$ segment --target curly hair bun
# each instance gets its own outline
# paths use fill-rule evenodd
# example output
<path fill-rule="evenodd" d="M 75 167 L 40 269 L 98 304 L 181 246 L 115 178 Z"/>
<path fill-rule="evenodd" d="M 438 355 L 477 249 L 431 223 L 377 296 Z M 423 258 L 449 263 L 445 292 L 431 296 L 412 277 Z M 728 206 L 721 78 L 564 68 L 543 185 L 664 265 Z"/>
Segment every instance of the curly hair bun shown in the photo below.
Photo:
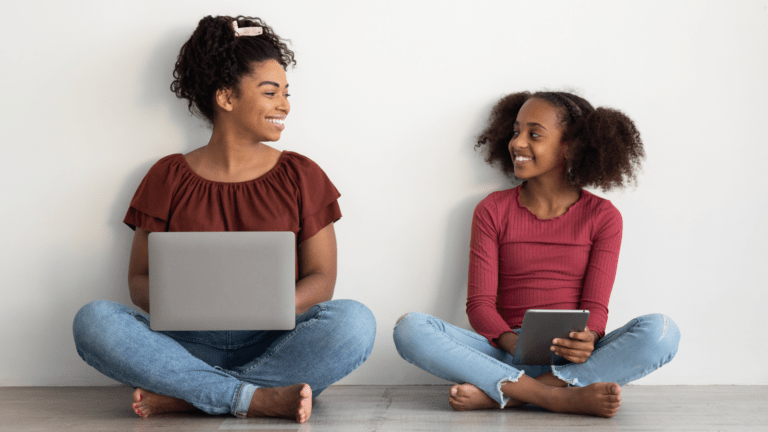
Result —
<path fill-rule="evenodd" d="M 560 110 L 558 117 L 563 128 L 563 140 L 569 143 L 569 150 L 567 159 L 570 182 L 578 187 L 594 187 L 607 191 L 636 183 L 638 171 L 645 156 L 643 145 L 639 132 L 630 118 L 618 110 L 607 108 L 595 108 L 584 98 L 565 92 L 519 92 L 503 97 L 493 108 L 485 129 L 478 137 L 475 147 L 484 147 L 486 154 L 485 161 L 492 165 L 499 165 L 507 175 L 514 177 L 514 165 L 508 148 L 518 113 L 525 102 L 532 98 L 542 99 Z"/>
<path fill-rule="evenodd" d="M 289 49 L 286 43 L 291 41 L 282 39 L 267 25 L 260 18 L 241 16 L 234 17 L 226 16 L 207 16 L 200 20 L 197 27 L 189 39 L 181 48 L 173 73 L 174 79 L 170 87 L 178 98 L 187 99 L 190 112 L 199 115 L 213 124 L 213 101 L 216 91 L 223 88 L 233 88 L 237 93 L 241 78 L 252 71 L 254 64 L 272 59 L 278 61 L 285 70 L 289 65 L 295 66 L 294 52 Z M 232 22 L 237 21 L 239 27 L 262 27 L 262 34 L 258 36 L 236 36 Z"/>

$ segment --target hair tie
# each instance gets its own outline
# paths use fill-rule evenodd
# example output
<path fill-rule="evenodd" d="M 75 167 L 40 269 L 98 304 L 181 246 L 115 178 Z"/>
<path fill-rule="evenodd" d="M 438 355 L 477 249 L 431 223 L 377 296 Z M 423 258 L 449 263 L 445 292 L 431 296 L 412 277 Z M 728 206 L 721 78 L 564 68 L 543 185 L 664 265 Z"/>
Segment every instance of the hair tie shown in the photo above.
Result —
<path fill-rule="evenodd" d="M 257 36 L 261 35 L 263 31 L 262 27 L 252 27 L 238 28 L 238 24 L 236 19 L 233 23 L 233 28 L 236 36 Z"/>

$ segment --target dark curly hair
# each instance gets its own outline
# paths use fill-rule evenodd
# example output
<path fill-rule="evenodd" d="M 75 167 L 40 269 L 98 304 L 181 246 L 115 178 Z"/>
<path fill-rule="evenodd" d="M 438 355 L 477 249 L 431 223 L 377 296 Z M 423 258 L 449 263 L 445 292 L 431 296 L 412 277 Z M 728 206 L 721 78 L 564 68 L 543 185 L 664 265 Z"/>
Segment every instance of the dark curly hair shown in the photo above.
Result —
<path fill-rule="evenodd" d="M 214 112 L 214 96 L 219 89 L 231 87 L 238 96 L 240 79 L 252 71 L 254 63 L 272 59 L 278 61 L 285 70 L 290 65 L 295 66 L 294 52 L 288 48 L 285 42 L 291 42 L 281 38 L 259 18 L 242 16 L 233 17 L 227 16 L 207 16 L 200 20 L 197 27 L 189 39 L 182 47 L 178 56 L 173 74 L 175 78 L 170 87 L 177 97 L 187 99 L 190 112 L 202 116 L 212 124 Z M 236 19 L 240 28 L 257 26 L 262 28 L 262 34 L 258 36 L 236 36 L 232 24 Z"/>
<path fill-rule="evenodd" d="M 514 130 L 514 126 L 518 113 L 525 102 L 532 98 L 544 100 L 560 110 L 558 118 L 563 129 L 563 141 L 570 143 L 566 158 L 568 177 L 571 183 L 580 188 L 587 187 L 600 188 L 605 191 L 637 183 L 637 173 L 645 156 L 640 134 L 631 119 L 618 110 L 600 107 L 596 109 L 586 100 L 578 96 L 564 92 L 520 92 L 503 97 L 493 108 L 486 127 L 477 139 L 476 148 L 485 146 L 485 161 L 492 165 L 499 165 L 505 174 L 514 178 L 514 164 L 508 148 Z"/>

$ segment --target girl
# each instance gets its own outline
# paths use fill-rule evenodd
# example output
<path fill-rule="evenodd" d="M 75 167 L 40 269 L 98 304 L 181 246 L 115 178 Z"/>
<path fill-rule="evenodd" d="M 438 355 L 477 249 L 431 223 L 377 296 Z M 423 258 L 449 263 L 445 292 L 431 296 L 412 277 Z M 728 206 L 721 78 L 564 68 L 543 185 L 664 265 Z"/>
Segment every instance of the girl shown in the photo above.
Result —
<path fill-rule="evenodd" d="M 97 301 L 84 306 L 74 319 L 74 335 L 78 353 L 89 364 L 111 378 L 134 387 L 132 409 L 141 417 L 164 412 L 198 409 L 211 414 L 231 413 L 236 416 L 281 416 L 305 423 L 311 414 L 312 398 L 362 364 L 371 352 L 375 334 L 375 318 L 365 306 L 352 300 L 332 300 L 336 275 L 336 245 L 333 223 L 341 217 L 337 200 L 339 193 L 320 167 L 303 155 L 274 149 L 263 142 L 279 140 L 290 108 L 285 68 L 295 63 L 294 54 L 270 27 L 256 17 L 204 17 L 179 54 L 171 87 L 178 97 L 188 99 L 188 108 L 209 122 L 213 130 L 208 144 L 185 155 L 175 154 L 161 159 L 150 169 L 133 198 L 124 222 L 135 231 L 129 266 L 129 287 L 132 301 L 148 314 L 113 302 Z M 149 327 L 148 233 L 155 231 L 293 231 L 297 238 L 296 327 L 291 331 L 153 332 Z"/>
<path fill-rule="evenodd" d="M 680 333 L 672 319 L 660 314 L 641 316 L 605 336 L 609 299 L 615 277 L 622 232 L 622 218 L 615 206 L 583 189 L 588 186 L 611 190 L 634 182 L 644 153 L 639 134 L 631 120 L 619 111 L 594 107 L 582 98 L 565 92 L 523 92 L 506 96 L 494 107 L 486 130 L 478 138 L 477 147 L 486 146 L 488 163 L 501 165 L 504 172 L 524 181 L 520 186 L 491 194 L 477 205 L 472 222 L 467 310 L 471 325 L 479 334 L 458 328 L 433 317 L 415 312 L 402 317 L 394 328 L 394 338 L 399 354 L 409 362 L 441 378 L 462 384 L 450 388 L 449 402 L 455 410 L 513 407 L 531 403 L 552 411 L 613 417 L 621 405 L 621 386 L 648 374 L 675 357 Z M 512 364 L 523 315 L 527 309 L 586 309 L 591 311 L 586 329 L 552 341 L 551 351 L 571 362 L 562 366 L 535 366 Z"/>

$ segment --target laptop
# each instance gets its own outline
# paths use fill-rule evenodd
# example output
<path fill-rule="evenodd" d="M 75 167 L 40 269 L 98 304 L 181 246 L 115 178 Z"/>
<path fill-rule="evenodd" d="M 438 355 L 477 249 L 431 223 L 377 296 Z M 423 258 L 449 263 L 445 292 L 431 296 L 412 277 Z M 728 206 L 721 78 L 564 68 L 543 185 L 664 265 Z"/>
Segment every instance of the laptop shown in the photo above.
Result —
<path fill-rule="evenodd" d="M 162 331 L 274 330 L 292 330 L 295 325 L 295 236 L 293 232 L 240 232 L 152 232 L 148 238 L 149 264 L 150 324 L 151 330 Z"/>

